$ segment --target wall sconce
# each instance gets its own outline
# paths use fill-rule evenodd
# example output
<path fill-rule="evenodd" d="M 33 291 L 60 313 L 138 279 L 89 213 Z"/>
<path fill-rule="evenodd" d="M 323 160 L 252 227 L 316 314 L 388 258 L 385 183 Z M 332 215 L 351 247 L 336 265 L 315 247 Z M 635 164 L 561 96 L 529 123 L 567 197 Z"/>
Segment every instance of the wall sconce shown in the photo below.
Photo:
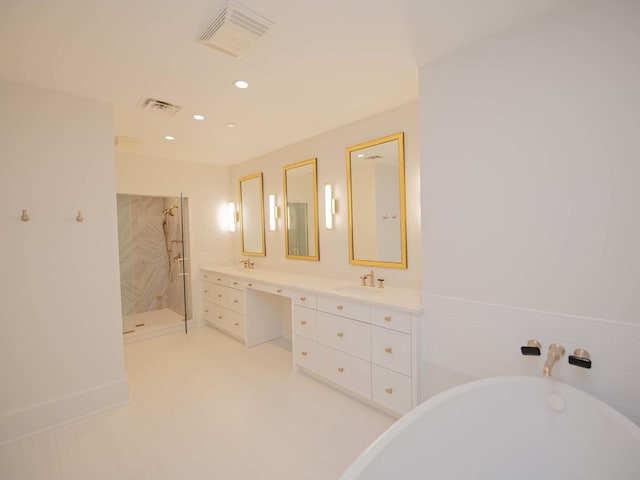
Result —
<path fill-rule="evenodd" d="M 325 225 L 326 229 L 333 229 L 333 216 L 336 212 L 336 201 L 333 197 L 332 188 L 331 184 L 327 183 L 325 186 Z"/>
<path fill-rule="evenodd" d="M 277 221 L 279 218 L 279 208 L 276 202 L 276 198 L 275 194 L 269 194 L 268 198 L 269 202 L 269 227 L 270 231 L 275 231 L 277 228 Z"/>
<path fill-rule="evenodd" d="M 232 200 L 228 204 L 228 226 L 229 232 L 236 232 L 237 220 L 237 214 L 235 204 Z"/>

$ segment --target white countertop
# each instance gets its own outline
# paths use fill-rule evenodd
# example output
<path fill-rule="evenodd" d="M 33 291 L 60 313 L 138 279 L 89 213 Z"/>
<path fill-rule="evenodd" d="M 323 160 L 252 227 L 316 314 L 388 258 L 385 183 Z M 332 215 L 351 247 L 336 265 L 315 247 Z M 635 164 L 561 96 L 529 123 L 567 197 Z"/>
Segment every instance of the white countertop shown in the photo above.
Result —
<path fill-rule="evenodd" d="M 391 287 L 380 288 L 376 287 L 361 287 L 358 282 L 349 282 L 341 280 L 263 268 L 250 269 L 226 267 L 215 267 L 203 266 L 202 270 L 217 272 L 257 282 L 264 282 L 276 286 L 317 293 L 343 298 L 364 301 L 373 305 L 389 306 L 414 313 L 421 313 L 423 309 L 421 301 L 421 292 L 417 290 L 403 289 Z"/>

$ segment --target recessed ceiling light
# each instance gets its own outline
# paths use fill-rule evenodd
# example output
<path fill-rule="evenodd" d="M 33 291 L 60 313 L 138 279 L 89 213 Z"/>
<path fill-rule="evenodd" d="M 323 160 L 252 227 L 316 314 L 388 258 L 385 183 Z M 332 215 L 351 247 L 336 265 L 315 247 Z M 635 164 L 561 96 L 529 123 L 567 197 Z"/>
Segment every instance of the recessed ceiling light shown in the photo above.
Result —
<path fill-rule="evenodd" d="M 199 114 L 194 114 L 193 117 L 195 120 L 203 120 L 206 118 L 203 115 Z"/>
<path fill-rule="evenodd" d="M 166 135 L 164 138 L 167 140 L 171 141 L 175 140 L 175 137 L 170 135 Z"/>
<path fill-rule="evenodd" d="M 245 81 L 241 80 L 237 80 L 234 84 L 237 88 L 241 89 L 245 89 L 248 88 L 249 84 Z"/>
<path fill-rule="evenodd" d="M 234 128 L 238 125 L 235 123 L 229 123 L 226 125 L 230 128 Z"/>
<path fill-rule="evenodd" d="M 360 158 L 364 157 L 364 154 L 359 154 L 356 156 Z"/>

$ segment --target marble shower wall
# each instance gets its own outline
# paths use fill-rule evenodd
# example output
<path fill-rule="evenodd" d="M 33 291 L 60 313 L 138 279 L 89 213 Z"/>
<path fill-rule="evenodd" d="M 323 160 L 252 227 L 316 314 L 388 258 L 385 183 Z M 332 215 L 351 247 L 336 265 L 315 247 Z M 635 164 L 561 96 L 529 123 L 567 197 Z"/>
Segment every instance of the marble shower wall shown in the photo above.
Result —
<path fill-rule="evenodd" d="M 179 240 L 179 213 L 174 209 L 174 216 L 168 216 L 169 246 L 171 250 L 171 267 L 174 273 L 173 283 L 169 281 L 169 263 L 162 224 L 164 220 L 163 210 L 173 205 L 179 205 L 179 199 L 171 198 L 117 194 L 118 220 L 118 236 L 120 252 L 120 283 L 122 295 L 122 316 L 168 307 L 182 315 L 184 311 L 182 304 L 182 278 L 178 274 L 180 270 L 178 263 L 173 261 L 173 257 L 181 250 L 181 245 L 170 240 Z"/>

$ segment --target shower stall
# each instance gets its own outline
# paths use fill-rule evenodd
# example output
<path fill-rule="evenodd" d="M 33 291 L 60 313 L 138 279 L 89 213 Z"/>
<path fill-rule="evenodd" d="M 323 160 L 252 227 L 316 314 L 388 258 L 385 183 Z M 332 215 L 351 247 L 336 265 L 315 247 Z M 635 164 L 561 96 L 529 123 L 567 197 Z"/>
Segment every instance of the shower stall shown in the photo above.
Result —
<path fill-rule="evenodd" d="M 181 195 L 174 197 L 160 197 L 124 194 L 117 194 L 117 206 L 123 333 L 126 340 L 182 330 L 187 331 L 191 314 L 190 309 L 189 280 L 190 266 L 189 257 L 188 200 Z"/>

